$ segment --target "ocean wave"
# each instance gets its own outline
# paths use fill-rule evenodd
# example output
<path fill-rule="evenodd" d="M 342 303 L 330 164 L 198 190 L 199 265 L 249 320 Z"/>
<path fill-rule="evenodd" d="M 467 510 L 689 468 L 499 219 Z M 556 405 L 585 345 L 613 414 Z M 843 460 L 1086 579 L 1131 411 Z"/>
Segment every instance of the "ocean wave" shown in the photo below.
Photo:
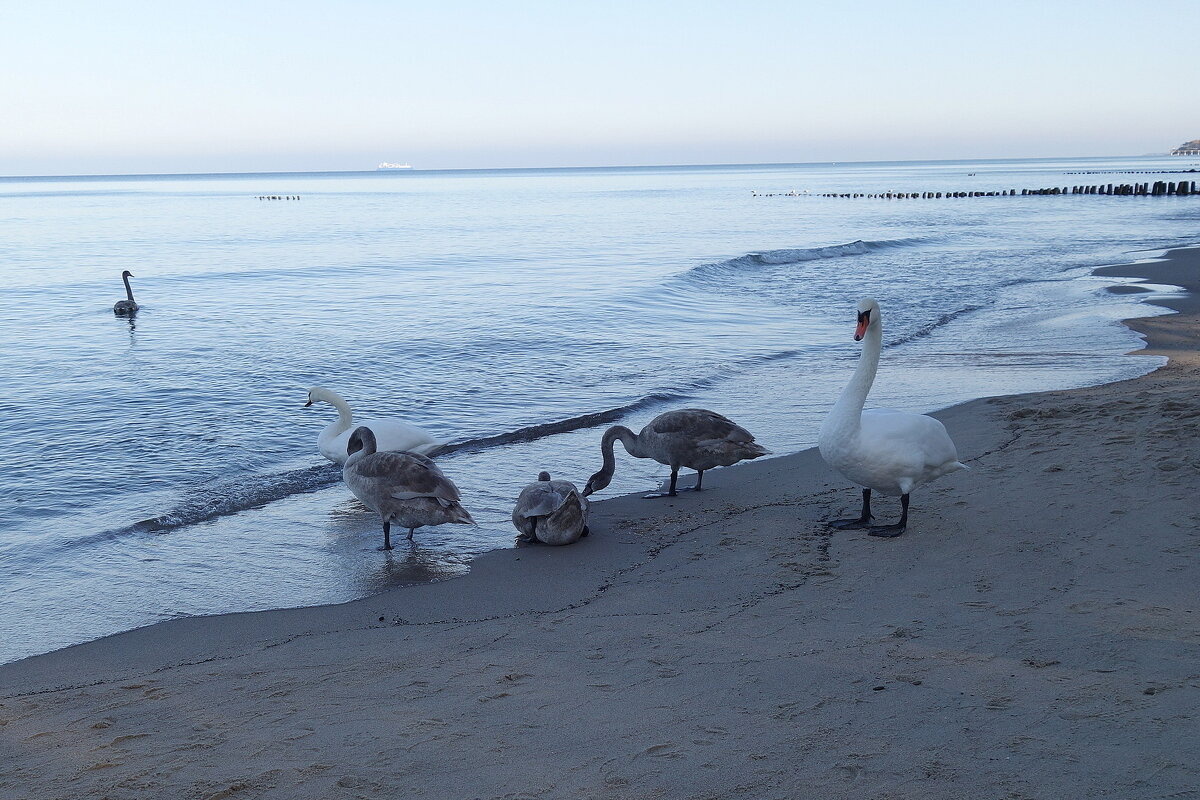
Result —
<path fill-rule="evenodd" d="M 262 506 L 294 495 L 318 490 L 339 482 L 342 476 L 340 466 L 332 464 L 322 464 L 279 473 L 245 476 L 212 482 L 190 488 L 176 505 L 165 513 L 127 525 L 65 542 L 63 547 L 73 547 L 134 534 L 159 534 Z M 435 453 L 438 459 L 460 452 L 473 452 L 489 448 L 535 441 L 547 437 L 615 422 L 633 413 L 687 398 L 692 394 L 757 366 L 799 355 L 802 350 L 788 350 L 761 354 L 718 367 L 707 376 L 667 389 L 650 393 L 622 405 L 554 421 L 526 426 L 502 433 L 449 443 Z"/>
<path fill-rule="evenodd" d="M 908 239 L 869 241 L 859 240 L 843 244 L 810 248 L 781 249 L 750 253 L 734 258 L 710 264 L 700 265 L 696 270 L 727 269 L 794 264 L 823 259 L 860 255 L 887 248 L 911 246 L 920 243 L 923 239 Z"/>
<path fill-rule="evenodd" d="M 969 305 L 943 314 L 936 319 L 903 336 L 888 343 L 888 347 L 899 346 L 930 335 L 938 329 L 960 317 L 987 307 L 984 305 Z"/>
<path fill-rule="evenodd" d="M 186 488 L 181 498 L 168 511 L 130 524 L 66 542 L 64 546 L 73 547 L 92 541 L 131 535 L 149 535 L 160 534 L 259 507 L 302 493 L 316 491 L 335 484 L 341 480 L 340 468 L 330 463 L 283 472 L 243 476 L 210 482 Z M 436 454 L 440 459 L 461 452 L 474 452 L 490 448 L 530 442 L 552 436 L 613 423 L 633 413 L 678 401 L 769 362 L 796 357 L 806 351 L 791 349 L 758 354 L 713 366 L 703 375 L 663 387 L 618 406 L 450 443 Z M 926 239 L 899 239 L 882 241 L 858 241 L 825 247 L 769 250 L 697 267 L 689 272 L 744 270 L 754 266 L 771 267 L 829 258 L 860 255 L 889 248 L 913 246 Z M 972 308 L 947 315 L 897 343 L 917 338 Z M 682 299 L 672 294 L 669 303 L 677 306 Z"/>
<path fill-rule="evenodd" d="M 318 490 L 338 483 L 342 477 L 341 467 L 332 463 L 277 473 L 245 476 L 212 482 L 189 488 L 177 505 L 164 513 L 118 528 L 70 540 L 64 546 L 73 547 L 134 534 L 159 534 L 259 507 L 295 495 Z M 533 441 L 550 436 L 612 422 L 630 413 L 683 397 L 682 393 L 666 391 L 649 394 L 621 406 L 556 421 L 527 426 L 507 432 L 450 443 L 435 453 L 439 459 L 457 452 L 471 452 L 499 446 Z"/>

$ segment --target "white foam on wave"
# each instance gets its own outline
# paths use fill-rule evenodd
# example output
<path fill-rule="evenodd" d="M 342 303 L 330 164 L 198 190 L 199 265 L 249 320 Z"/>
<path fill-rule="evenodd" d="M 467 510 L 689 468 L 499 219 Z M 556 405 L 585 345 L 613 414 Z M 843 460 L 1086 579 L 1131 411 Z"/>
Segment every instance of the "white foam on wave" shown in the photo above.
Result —
<path fill-rule="evenodd" d="M 817 260 L 860 255 L 887 248 L 911 246 L 921 243 L 923 239 L 909 238 L 905 239 L 874 241 L 858 240 L 843 244 L 806 248 L 785 248 L 748 253 L 744 255 L 718 262 L 701 265 L 690 272 L 707 272 L 802 263 Z"/>

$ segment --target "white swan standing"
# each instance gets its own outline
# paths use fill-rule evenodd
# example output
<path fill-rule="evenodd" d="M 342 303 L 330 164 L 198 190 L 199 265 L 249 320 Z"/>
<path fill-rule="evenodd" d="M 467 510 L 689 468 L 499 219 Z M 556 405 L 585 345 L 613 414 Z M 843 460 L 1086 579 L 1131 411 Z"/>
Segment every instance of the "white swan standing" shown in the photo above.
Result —
<path fill-rule="evenodd" d="M 899 537 L 906 529 L 910 493 L 917 486 L 942 476 L 968 467 L 958 460 L 956 448 L 942 423 L 929 416 L 883 409 L 862 411 L 876 375 L 882 346 L 882 329 L 879 304 L 871 298 L 859 301 L 855 341 L 865 340 L 858 365 L 851 380 L 822 424 L 819 437 L 819 450 L 825 461 L 863 489 L 863 506 L 860 518 L 834 521 L 829 525 L 839 529 L 868 528 L 871 536 Z M 870 499 L 872 491 L 901 497 L 902 515 L 897 525 L 871 526 Z"/>
<path fill-rule="evenodd" d="M 650 458 L 671 468 L 669 492 L 644 495 L 647 499 L 677 495 L 678 470 L 683 466 L 697 471 L 697 482 L 690 490 L 701 491 L 703 472 L 714 467 L 732 465 L 742 460 L 758 458 L 771 452 L 754 442 L 754 436 L 745 429 L 720 414 L 702 409 L 684 409 L 664 413 L 654 418 L 636 435 L 626 426 L 613 426 L 606 431 L 601 442 L 603 467 L 590 477 L 583 491 L 585 497 L 608 486 L 615 471 L 614 442 L 619 439 L 629 454 L 638 458 Z"/>
<path fill-rule="evenodd" d="M 114 305 L 113 309 L 114 313 L 119 316 L 133 316 L 139 309 L 139 305 L 135 302 L 129 281 L 129 277 L 134 277 L 130 271 L 126 270 L 122 272 L 122 278 L 127 295 L 127 299 L 117 301 Z"/>
<path fill-rule="evenodd" d="M 573 483 L 561 480 L 551 480 L 549 473 L 544 471 L 539 474 L 537 481 L 524 487 L 517 500 L 512 516 L 513 523 L 526 541 L 539 541 L 545 544 L 556 545 L 571 544 L 588 534 L 587 520 L 589 504 Z"/>
<path fill-rule="evenodd" d="M 461 504 L 459 490 L 429 457 L 411 452 L 377 452 L 375 437 L 370 428 L 361 425 L 351 433 L 348 442 L 348 457 L 343 468 L 344 481 L 356 497 L 368 507 L 380 514 L 384 532 L 384 550 L 391 550 L 390 527 L 393 521 L 410 530 L 407 537 L 411 541 L 416 527 L 441 525 L 447 523 L 475 524 L 469 513 Z"/>
<path fill-rule="evenodd" d="M 317 402 L 329 403 L 337 409 L 339 416 L 337 421 L 327 426 L 318 438 L 318 447 L 322 455 L 334 463 L 343 464 L 347 461 L 347 448 L 352 429 L 356 426 L 352 410 L 343 398 L 334 392 L 318 387 L 309 389 L 306 408 Z M 374 434 L 379 451 L 406 451 L 428 456 L 443 445 L 419 427 L 399 420 L 383 419 L 357 423 L 370 428 Z"/>

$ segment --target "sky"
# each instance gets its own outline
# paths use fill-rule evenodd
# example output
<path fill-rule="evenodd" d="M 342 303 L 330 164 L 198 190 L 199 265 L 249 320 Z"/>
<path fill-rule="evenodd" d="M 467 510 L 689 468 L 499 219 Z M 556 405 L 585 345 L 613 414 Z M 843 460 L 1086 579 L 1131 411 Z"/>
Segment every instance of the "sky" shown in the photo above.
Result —
<path fill-rule="evenodd" d="M 0 1 L 0 175 L 340 170 L 373 169 L 379 161 L 407 162 L 420 169 L 1134 155 L 1163 152 L 1200 135 L 1200 93 L 1193 35 L 1200 17 L 1196 0 L 1099 0 L 860 2 L 652 0 L 437 0 L 433 2 L 203 0 L 57 2 Z"/>

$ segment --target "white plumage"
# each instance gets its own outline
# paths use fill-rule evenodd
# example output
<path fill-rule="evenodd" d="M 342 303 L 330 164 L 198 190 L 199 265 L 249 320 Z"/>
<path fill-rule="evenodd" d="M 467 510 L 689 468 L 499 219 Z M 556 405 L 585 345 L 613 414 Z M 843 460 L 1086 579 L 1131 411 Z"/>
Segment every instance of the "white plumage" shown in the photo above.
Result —
<path fill-rule="evenodd" d="M 870 298 L 859 302 L 856 341 L 865 339 L 860 360 L 853 377 L 822 425 L 819 438 L 819 451 L 828 463 L 852 481 L 864 487 L 864 506 L 861 518 L 830 523 L 839 528 L 870 527 L 872 535 L 895 536 L 903 532 L 907 522 L 908 496 L 914 488 L 949 473 L 969 468 L 959 461 L 955 445 L 941 422 L 929 416 L 884 409 L 863 411 L 865 401 L 876 376 L 882 347 L 882 328 L 879 304 Z M 902 497 L 903 511 L 900 524 L 887 526 L 870 526 L 870 491 Z"/>
<path fill-rule="evenodd" d="M 321 454 L 333 463 L 344 464 L 347 459 L 347 446 L 352 430 L 360 425 L 370 428 L 375 437 L 379 451 L 405 451 L 429 456 L 443 445 L 421 428 L 398 419 L 384 419 L 355 422 L 353 412 L 344 399 L 334 392 L 318 387 L 309 389 L 307 407 L 317 402 L 329 403 L 337 409 L 339 416 L 337 421 L 328 425 L 318 437 L 318 447 Z"/>

